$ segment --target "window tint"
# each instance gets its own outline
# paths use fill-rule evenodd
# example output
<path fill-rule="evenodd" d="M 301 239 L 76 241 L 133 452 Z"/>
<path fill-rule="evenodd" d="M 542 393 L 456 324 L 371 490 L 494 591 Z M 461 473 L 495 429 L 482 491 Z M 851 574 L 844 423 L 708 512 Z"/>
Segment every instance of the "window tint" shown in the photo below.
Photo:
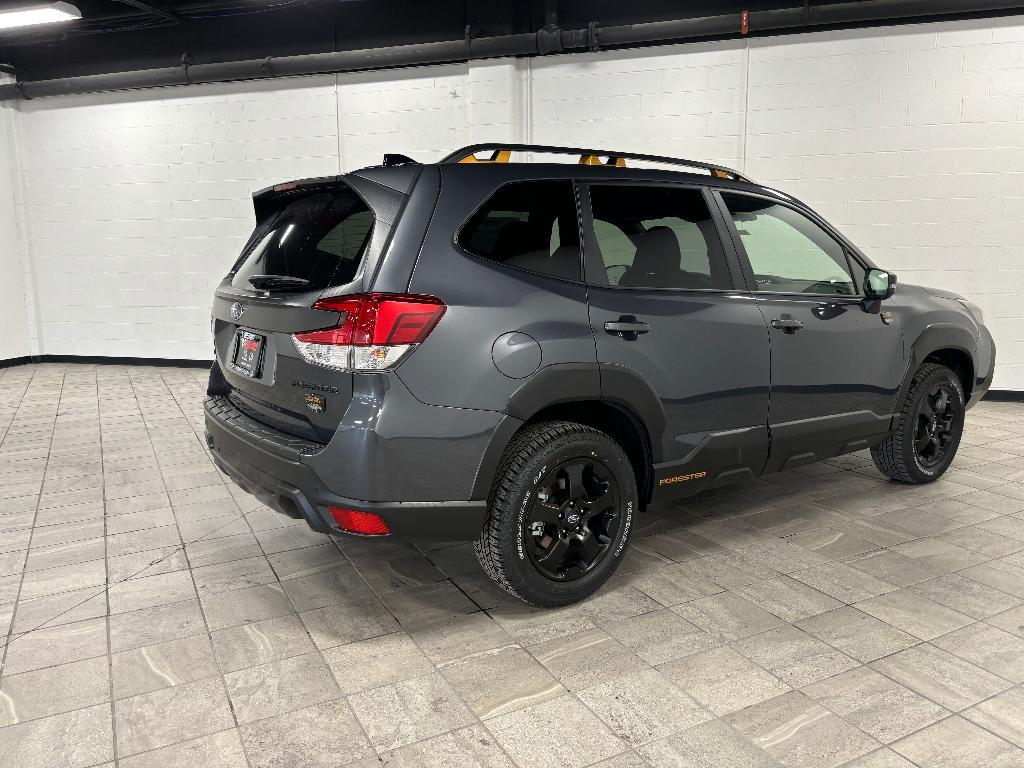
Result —
<path fill-rule="evenodd" d="M 593 232 L 601 257 L 601 267 L 596 275 L 588 275 L 588 281 L 597 284 L 627 287 L 692 289 L 727 289 L 732 287 L 723 251 L 708 208 L 699 190 L 670 187 L 603 185 L 590 186 Z"/>
<path fill-rule="evenodd" d="M 292 286 L 292 290 L 306 291 L 321 290 L 350 282 L 355 276 L 374 227 L 374 214 L 354 191 L 346 189 L 303 196 L 274 211 L 257 225 L 257 233 L 249 250 L 244 254 L 232 279 L 232 286 L 251 290 L 250 278 L 256 275 L 271 275 L 299 278 L 309 284 Z"/>
<path fill-rule="evenodd" d="M 472 254 L 508 265 L 556 277 L 575 280 L 580 280 L 580 254 L 575 196 L 571 180 L 515 182 L 505 185 L 496 191 L 463 227 L 458 236 L 459 245 Z"/>
<path fill-rule="evenodd" d="M 743 244 L 760 291 L 840 295 L 855 295 L 859 293 L 851 277 L 845 252 L 841 245 L 810 219 L 792 209 L 762 198 L 724 193 L 723 197 Z"/>

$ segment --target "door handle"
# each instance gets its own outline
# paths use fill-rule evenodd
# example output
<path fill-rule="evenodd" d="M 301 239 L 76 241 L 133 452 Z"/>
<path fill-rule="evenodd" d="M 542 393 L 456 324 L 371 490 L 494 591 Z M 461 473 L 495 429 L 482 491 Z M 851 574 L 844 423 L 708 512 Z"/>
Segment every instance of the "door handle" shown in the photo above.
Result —
<path fill-rule="evenodd" d="M 803 322 L 789 316 L 784 315 L 783 317 L 773 319 L 771 322 L 772 327 L 783 330 L 784 333 L 794 333 L 804 327 Z"/>
<path fill-rule="evenodd" d="M 629 340 L 634 340 L 641 334 L 650 332 L 650 326 L 644 322 L 631 315 L 623 315 L 616 321 L 609 321 L 604 323 L 604 328 L 607 333 L 619 336 L 624 339 Z"/>

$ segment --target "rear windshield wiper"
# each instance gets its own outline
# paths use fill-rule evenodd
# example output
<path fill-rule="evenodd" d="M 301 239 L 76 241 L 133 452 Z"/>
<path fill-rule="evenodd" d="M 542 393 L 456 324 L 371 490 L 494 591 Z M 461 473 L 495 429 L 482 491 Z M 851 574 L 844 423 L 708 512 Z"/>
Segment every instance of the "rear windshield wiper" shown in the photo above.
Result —
<path fill-rule="evenodd" d="M 305 288 L 310 285 L 310 281 L 302 278 L 284 275 L 254 275 L 248 278 L 248 282 L 255 288 L 263 290 L 286 289 L 292 288 L 297 289 Z"/>

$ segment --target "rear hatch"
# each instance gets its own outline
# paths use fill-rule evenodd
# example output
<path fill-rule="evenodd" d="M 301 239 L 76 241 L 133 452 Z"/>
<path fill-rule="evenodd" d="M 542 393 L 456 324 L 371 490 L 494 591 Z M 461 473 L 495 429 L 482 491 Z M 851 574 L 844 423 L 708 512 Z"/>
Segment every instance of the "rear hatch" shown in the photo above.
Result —
<path fill-rule="evenodd" d="M 352 397 L 352 373 L 311 365 L 300 357 L 291 334 L 336 326 L 342 317 L 339 313 L 312 308 L 319 298 L 363 291 L 391 233 L 406 196 L 400 192 L 360 177 L 341 177 L 278 185 L 253 196 L 257 225 L 238 260 L 216 291 L 212 314 L 216 357 L 230 390 L 228 396 L 235 406 L 252 418 L 279 430 L 321 443 L 329 442 Z"/>

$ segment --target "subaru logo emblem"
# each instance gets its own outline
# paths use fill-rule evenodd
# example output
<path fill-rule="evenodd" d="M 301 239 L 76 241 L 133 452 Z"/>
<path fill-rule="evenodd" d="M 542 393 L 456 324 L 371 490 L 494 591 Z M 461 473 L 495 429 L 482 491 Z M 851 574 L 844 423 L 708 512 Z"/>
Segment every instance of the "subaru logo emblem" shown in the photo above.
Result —
<path fill-rule="evenodd" d="M 244 312 L 244 307 L 239 302 L 235 302 L 231 307 L 230 313 L 233 320 L 240 320 Z"/>
<path fill-rule="evenodd" d="M 570 525 L 574 525 L 578 523 L 580 519 L 580 515 L 576 514 L 571 514 L 567 516 L 567 523 Z"/>

